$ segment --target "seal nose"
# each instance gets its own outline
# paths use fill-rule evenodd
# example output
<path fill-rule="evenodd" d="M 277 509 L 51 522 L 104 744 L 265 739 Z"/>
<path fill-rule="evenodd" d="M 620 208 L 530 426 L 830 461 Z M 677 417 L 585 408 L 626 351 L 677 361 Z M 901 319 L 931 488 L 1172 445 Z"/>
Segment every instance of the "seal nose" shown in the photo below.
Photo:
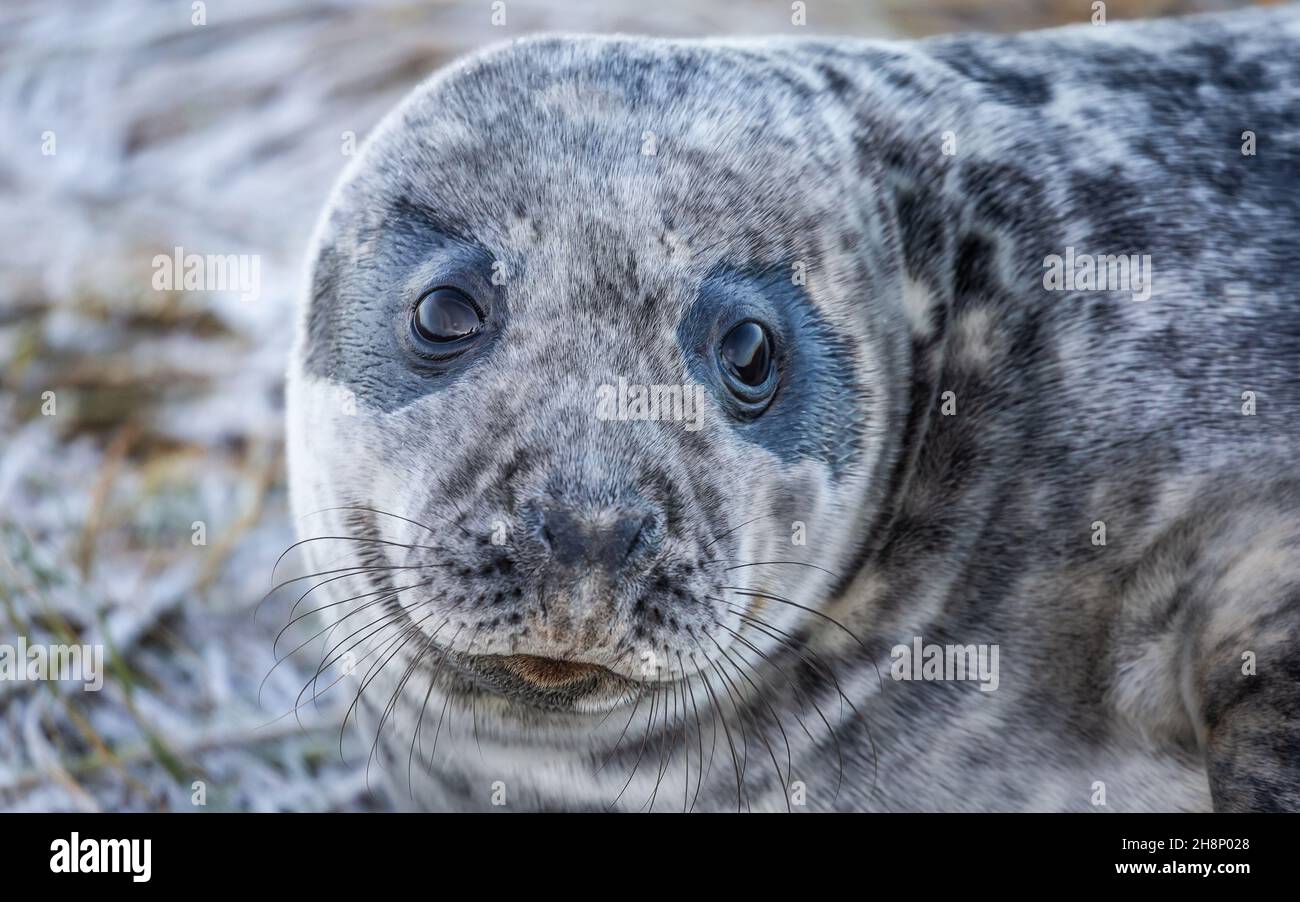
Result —
<path fill-rule="evenodd" d="M 614 572 L 649 551 L 657 543 L 658 517 L 644 509 L 634 507 L 607 509 L 589 515 L 567 506 L 554 506 L 540 509 L 538 534 L 554 562 L 563 567 L 595 566 Z"/>

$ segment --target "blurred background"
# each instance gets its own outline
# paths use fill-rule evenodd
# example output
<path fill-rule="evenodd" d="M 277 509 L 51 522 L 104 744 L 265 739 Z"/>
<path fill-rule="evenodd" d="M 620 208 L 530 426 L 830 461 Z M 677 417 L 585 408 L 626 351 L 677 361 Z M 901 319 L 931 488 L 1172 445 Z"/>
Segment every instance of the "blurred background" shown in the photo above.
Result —
<path fill-rule="evenodd" d="M 273 641 L 293 602 L 280 593 L 254 612 L 271 585 L 275 560 L 295 539 L 286 501 L 282 439 L 282 376 L 292 335 L 293 303 L 312 222 L 350 149 L 407 90 L 443 63 L 485 44 L 541 31 L 618 32 L 690 37 L 764 33 L 906 38 L 960 30 L 1014 31 L 1090 20 L 1091 0 L 806 0 L 806 27 L 791 26 L 791 4 L 782 0 L 624 0 L 417 2 L 406 0 L 154 0 L 5 0 L 0 9 L 0 643 L 102 644 L 107 671 L 102 692 L 83 692 L 80 684 L 0 680 L 0 810 L 354 810 L 384 807 L 366 786 L 366 744 L 352 730 L 340 756 L 339 725 L 352 694 L 331 692 L 297 718 L 290 713 L 316 661 L 290 659 L 274 669 Z M 258 255 L 260 293 L 155 291 L 153 259 L 178 247 L 187 253 Z M 1107 21 L 1240 6 L 1217 0 L 1109 0 Z"/>

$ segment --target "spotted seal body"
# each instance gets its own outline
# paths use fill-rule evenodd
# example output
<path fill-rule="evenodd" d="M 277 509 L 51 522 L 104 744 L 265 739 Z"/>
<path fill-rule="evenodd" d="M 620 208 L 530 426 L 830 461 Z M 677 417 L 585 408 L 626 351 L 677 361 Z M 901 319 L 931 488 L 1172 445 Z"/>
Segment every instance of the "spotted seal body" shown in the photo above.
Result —
<path fill-rule="evenodd" d="M 1300 419 L 1300 11 L 1282 11 L 905 44 L 784 39 L 724 42 L 542 37 L 491 50 L 435 76 L 384 122 L 338 187 L 319 228 L 289 393 L 292 494 L 305 531 L 314 571 L 341 574 L 312 594 L 359 657 L 360 713 L 396 802 L 438 808 L 865 810 L 1300 808 L 1300 482 L 1294 465 Z M 700 421 L 599 412 L 619 384 L 701 388 Z M 996 672 L 981 681 L 907 658 L 927 647 L 998 650 Z M 1082 259 L 1145 258 L 1145 285 L 1084 277 Z"/>

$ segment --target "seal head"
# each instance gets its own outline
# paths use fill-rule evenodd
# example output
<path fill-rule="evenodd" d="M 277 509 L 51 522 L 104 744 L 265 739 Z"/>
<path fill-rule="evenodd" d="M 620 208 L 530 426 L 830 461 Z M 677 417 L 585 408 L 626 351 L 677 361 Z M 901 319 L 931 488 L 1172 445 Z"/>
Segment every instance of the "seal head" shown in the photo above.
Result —
<path fill-rule="evenodd" d="M 851 120 L 809 113 L 798 86 L 758 81 L 744 50 L 703 43 L 547 38 L 489 51 L 431 79 L 383 123 L 339 185 L 320 223 L 290 389 L 293 493 L 296 507 L 365 566 L 370 596 L 338 606 L 336 617 L 383 598 L 401 625 L 417 629 L 452 677 L 545 707 L 579 708 L 626 701 L 644 684 L 680 680 L 736 648 L 745 618 L 760 618 L 766 630 L 744 639 L 758 654 L 775 645 L 852 571 L 888 481 L 904 411 L 907 357 L 895 232 L 854 152 Z M 715 97 L 711 86 L 723 79 L 743 87 L 751 103 Z"/>

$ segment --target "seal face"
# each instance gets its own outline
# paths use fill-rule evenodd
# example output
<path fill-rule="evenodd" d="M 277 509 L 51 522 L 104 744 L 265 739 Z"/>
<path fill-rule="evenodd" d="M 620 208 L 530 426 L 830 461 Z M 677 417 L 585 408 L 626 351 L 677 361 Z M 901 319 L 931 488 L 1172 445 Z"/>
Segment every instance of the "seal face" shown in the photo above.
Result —
<path fill-rule="evenodd" d="M 1192 26 L 1163 23 L 1105 30 L 1154 57 L 1132 57 L 1079 28 L 1034 36 L 895 43 L 542 38 L 491 50 L 433 77 L 385 120 L 341 181 L 320 223 L 289 387 L 291 483 L 312 571 L 339 574 L 311 590 L 369 666 L 359 697 L 379 746 L 422 806 L 481 808 L 500 779 L 529 807 L 650 806 L 670 789 L 679 806 L 789 808 L 798 783 L 820 808 L 1086 808 L 1099 781 L 1122 808 L 1207 807 L 1207 768 L 1232 769 L 1220 737 L 1254 729 L 1255 708 L 1215 728 L 1178 687 L 1231 696 L 1223 671 L 1183 672 L 1188 648 L 1227 647 L 1300 596 L 1279 590 L 1244 620 L 1209 613 L 1227 570 L 1181 595 L 1163 588 L 1211 559 L 1191 522 L 1221 524 L 1218 542 L 1248 541 L 1244 510 L 1279 549 L 1297 535 L 1295 497 L 1275 452 L 1298 438 L 1294 423 L 1270 419 L 1268 435 L 1228 431 L 1198 398 L 1235 396 L 1263 372 L 1279 409 L 1300 413 L 1296 290 L 1274 268 L 1296 252 L 1300 210 L 1294 180 L 1264 222 L 1249 199 L 1274 196 L 1300 169 L 1295 130 L 1296 12 L 1198 21 L 1214 32 L 1212 52 Z M 1124 290 L 1050 292 L 1040 262 L 1074 247 L 1105 255 L 1149 252 L 1168 273 L 1138 307 Z M 886 679 L 891 651 L 923 637 L 1006 652 L 985 693 L 926 676 Z M 1246 169 L 1221 110 L 1231 102 L 1276 143 L 1277 155 Z M 1201 292 L 1230 275 L 1254 292 L 1256 321 L 1205 308 Z M 1180 221 L 1191 185 L 1208 198 L 1201 215 L 1257 230 L 1226 241 Z M 1272 760 L 1249 776 L 1295 801 L 1300 779 Z M 1258 805 L 1246 780 L 1214 782 L 1220 804 Z M 1280 585 L 1300 586 L 1294 553 L 1267 559 Z M 1140 425 L 1116 413 L 1151 396 L 1169 403 Z M 1210 361 L 1186 329 L 1215 328 L 1225 356 Z M 1222 480 L 1229 459 L 1256 461 L 1255 482 Z M 1285 679 L 1269 685 L 1275 705 L 1297 697 Z M 1121 547 L 1089 540 L 1107 520 Z M 1170 157 L 1176 145 L 1201 162 L 1186 167 Z M 1097 121 L 1072 116 L 1093 95 Z M 427 735 L 436 752 L 411 767 Z"/>
<path fill-rule="evenodd" d="M 538 42 L 483 56 L 433 81 L 388 121 L 341 188 L 323 225 L 294 384 L 303 508 L 336 508 L 339 534 L 408 544 L 374 547 L 361 559 L 394 571 L 371 574 L 374 590 L 410 591 L 411 617 L 465 675 L 502 674 L 494 686 L 545 688 L 549 704 L 581 705 L 589 693 L 680 679 L 731 646 L 745 612 L 731 592 L 763 589 L 809 603 L 863 542 L 862 530 L 822 536 L 797 563 L 766 565 L 762 578 L 748 562 L 788 560 L 792 523 L 832 514 L 850 524 L 871 515 L 867 486 L 881 476 L 901 420 L 882 368 L 901 361 L 898 335 L 856 300 L 894 293 L 895 270 L 842 257 L 842 242 L 866 243 L 865 225 L 812 162 L 792 172 L 780 140 L 753 147 L 752 118 L 711 94 L 697 69 L 629 84 L 613 75 L 584 87 L 601 98 L 596 110 L 576 101 L 574 75 L 556 71 L 545 87 L 502 103 L 518 80 L 552 69 L 566 42 Z M 666 51 L 686 65 L 733 69 L 736 63 L 695 48 L 643 50 L 647 65 Z M 632 115 L 662 131 L 665 150 L 646 154 L 645 129 L 628 130 Z M 591 66 L 634 47 L 592 44 Z M 767 176 L 744 178 L 731 167 L 741 159 Z M 843 190 L 862 191 L 861 177 L 846 168 Z M 801 177 L 825 192 L 818 202 L 797 181 Z"/>

